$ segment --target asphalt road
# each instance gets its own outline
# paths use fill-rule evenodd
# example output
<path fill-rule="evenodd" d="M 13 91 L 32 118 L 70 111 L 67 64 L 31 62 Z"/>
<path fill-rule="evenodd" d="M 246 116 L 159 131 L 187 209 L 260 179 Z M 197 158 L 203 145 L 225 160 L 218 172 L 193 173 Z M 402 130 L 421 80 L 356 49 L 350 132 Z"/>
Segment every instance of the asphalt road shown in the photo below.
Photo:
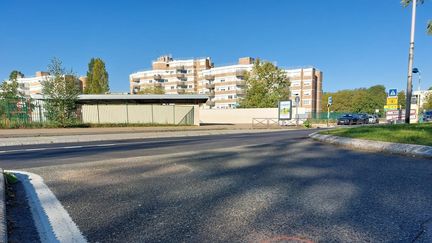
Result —
<path fill-rule="evenodd" d="M 292 237 L 319 242 L 404 242 L 425 241 L 422 229 L 432 218 L 432 160 L 381 154 L 352 151 L 311 141 L 307 136 L 310 131 L 283 131 L 274 133 L 226 135 L 133 141 L 117 141 L 98 143 L 0 148 L 0 167 L 7 169 L 19 169 L 36 173 L 42 176 L 90 242 L 241 242 L 280 241 Z"/>

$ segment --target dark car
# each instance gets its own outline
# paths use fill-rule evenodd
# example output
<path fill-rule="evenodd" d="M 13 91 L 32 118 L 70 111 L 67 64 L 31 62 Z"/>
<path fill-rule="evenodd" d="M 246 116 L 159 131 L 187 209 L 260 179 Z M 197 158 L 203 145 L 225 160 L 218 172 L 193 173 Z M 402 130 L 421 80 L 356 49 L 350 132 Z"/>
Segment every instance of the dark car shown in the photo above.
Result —
<path fill-rule="evenodd" d="M 337 119 L 337 124 L 340 125 L 349 125 L 358 124 L 359 122 L 359 117 L 356 115 L 349 114 L 345 114 Z"/>
<path fill-rule="evenodd" d="M 357 124 L 368 124 L 369 122 L 369 115 L 364 113 L 359 113 L 361 114 L 358 114 L 359 119 L 359 123 Z"/>
<path fill-rule="evenodd" d="M 423 121 L 426 122 L 431 122 L 432 120 L 432 110 L 428 110 L 430 111 L 425 111 L 423 115 Z"/>

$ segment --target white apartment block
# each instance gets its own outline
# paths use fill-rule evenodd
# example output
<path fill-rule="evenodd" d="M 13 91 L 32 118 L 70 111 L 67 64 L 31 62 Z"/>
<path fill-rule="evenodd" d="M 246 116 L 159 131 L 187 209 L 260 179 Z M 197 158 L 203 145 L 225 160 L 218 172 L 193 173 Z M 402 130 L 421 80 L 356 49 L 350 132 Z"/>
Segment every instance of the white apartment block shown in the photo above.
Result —
<path fill-rule="evenodd" d="M 205 94 L 210 97 L 204 108 L 227 109 L 238 108 L 241 99 L 244 97 L 246 84 L 244 80 L 245 73 L 252 70 L 254 63 L 254 59 L 250 57 L 239 58 L 238 64 L 215 67 L 209 58 L 184 60 L 175 60 L 169 56 L 162 56 L 153 62 L 153 69 L 151 70 L 133 73 L 130 76 L 130 91 L 133 95 L 149 87 L 159 87 L 165 90 L 165 94 L 179 94 L 190 93 Z M 322 93 L 322 72 L 315 68 L 311 67 L 309 68 L 287 69 L 285 71 L 291 82 L 291 87 L 292 101 L 298 95 L 300 99 L 299 107 L 303 108 L 307 113 L 320 111 L 320 104 Z"/>
<path fill-rule="evenodd" d="M 156 88 L 158 87 L 164 89 L 166 94 L 174 94 L 197 93 L 197 88 L 198 78 L 200 71 L 211 68 L 211 63 L 210 58 L 179 60 L 175 60 L 169 56 L 162 56 L 152 63 L 153 68 L 151 70 L 132 73 L 129 78 L 130 82 L 130 88 L 131 94 L 136 94 L 148 88 Z"/>
<path fill-rule="evenodd" d="M 300 97 L 299 107 L 305 108 L 305 111 L 308 113 L 320 112 L 322 95 L 322 85 L 323 75 L 321 71 L 313 67 L 304 68 L 286 69 L 285 70 L 290 81 L 291 100 L 293 100 L 293 105 L 296 106 L 294 101 L 296 96 Z"/>
<path fill-rule="evenodd" d="M 33 77 L 29 77 L 19 76 L 17 77 L 18 87 L 18 91 L 24 95 L 25 96 L 29 96 L 34 95 L 43 94 L 43 82 L 52 77 L 50 75 L 48 72 L 37 71 Z M 85 86 L 86 78 L 87 77 L 80 77 L 77 81 L 77 86 L 79 86 L 81 91 L 82 91 Z"/>

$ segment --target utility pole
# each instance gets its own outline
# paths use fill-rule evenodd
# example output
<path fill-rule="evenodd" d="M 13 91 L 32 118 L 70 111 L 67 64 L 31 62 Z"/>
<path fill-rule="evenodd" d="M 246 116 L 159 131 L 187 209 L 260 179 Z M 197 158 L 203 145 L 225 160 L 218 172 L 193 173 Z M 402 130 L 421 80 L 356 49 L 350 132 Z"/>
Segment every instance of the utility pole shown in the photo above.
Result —
<path fill-rule="evenodd" d="M 410 44 L 409 55 L 408 70 L 407 91 L 406 103 L 405 116 L 405 123 L 409 124 L 410 122 L 411 101 L 412 93 L 412 78 L 413 74 L 412 71 L 413 67 L 414 51 L 414 40 L 415 34 L 416 14 L 417 0 L 413 0 L 412 3 L 413 4 L 412 11 L 412 20 L 411 29 Z"/>

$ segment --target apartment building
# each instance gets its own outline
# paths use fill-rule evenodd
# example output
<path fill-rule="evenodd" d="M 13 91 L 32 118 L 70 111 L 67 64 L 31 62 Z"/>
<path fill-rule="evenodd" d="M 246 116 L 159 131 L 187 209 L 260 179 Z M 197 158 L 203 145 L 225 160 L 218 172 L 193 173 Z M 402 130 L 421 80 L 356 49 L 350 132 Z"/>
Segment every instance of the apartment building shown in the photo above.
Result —
<path fill-rule="evenodd" d="M 244 79 L 245 73 L 252 70 L 254 63 L 254 58 L 248 57 L 239 58 L 237 64 L 220 66 L 215 67 L 210 58 L 182 60 L 175 60 L 169 56 L 160 56 L 153 64 L 152 70 L 133 73 L 130 76 L 130 93 L 135 94 L 148 88 L 154 88 L 158 87 L 165 90 L 165 94 L 179 94 L 190 93 L 205 94 L 210 97 L 204 108 L 217 109 L 229 109 L 238 108 L 241 99 L 245 96 L 246 83 Z M 303 107 L 306 113 L 320 112 L 320 105 L 322 94 L 322 72 L 313 67 L 308 68 L 284 69 L 291 83 L 291 99 L 294 100 L 296 95 L 300 97 L 299 107 Z"/>
<path fill-rule="evenodd" d="M 291 99 L 294 101 L 296 96 L 300 97 L 299 107 L 305 108 L 306 113 L 311 113 L 320 112 L 321 106 L 322 93 L 323 93 L 322 89 L 323 73 L 319 70 L 313 67 L 306 68 L 284 69 L 290 81 Z M 293 102 L 294 107 L 295 106 L 295 102 Z"/>
<path fill-rule="evenodd" d="M 21 92 L 24 96 L 28 96 L 40 94 L 43 94 L 43 82 L 49 78 L 51 77 L 49 73 L 41 71 L 37 71 L 33 77 L 26 77 L 23 75 L 17 77 L 18 87 L 19 92 Z M 79 87 L 82 92 L 84 87 L 85 87 L 87 78 L 85 77 L 80 77 L 76 82 L 77 86 Z"/>
<path fill-rule="evenodd" d="M 238 64 L 216 67 L 201 71 L 200 80 L 198 86 L 198 94 L 206 94 L 209 96 L 209 100 L 206 104 L 210 108 L 223 109 L 236 108 L 239 104 L 240 99 L 245 95 L 245 84 L 244 77 L 245 73 L 252 70 L 254 59 L 249 57 L 239 58 Z"/>
<path fill-rule="evenodd" d="M 152 69 L 150 70 L 133 73 L 129 76 L 130 84 L 130 90 L 131 94 L 135 94 L 139 93 L 147 88 L 160 88 L 165 90 L 165 94 L 174 94 L 197 93 L 198 87 L 197 87 L 199 75 L 202 70 L 210 69 L 212 64 L 210 58 L 175 60 L 170 56 L 166 55 L 160 57 L 155 61 L 152 62 Z"/>

